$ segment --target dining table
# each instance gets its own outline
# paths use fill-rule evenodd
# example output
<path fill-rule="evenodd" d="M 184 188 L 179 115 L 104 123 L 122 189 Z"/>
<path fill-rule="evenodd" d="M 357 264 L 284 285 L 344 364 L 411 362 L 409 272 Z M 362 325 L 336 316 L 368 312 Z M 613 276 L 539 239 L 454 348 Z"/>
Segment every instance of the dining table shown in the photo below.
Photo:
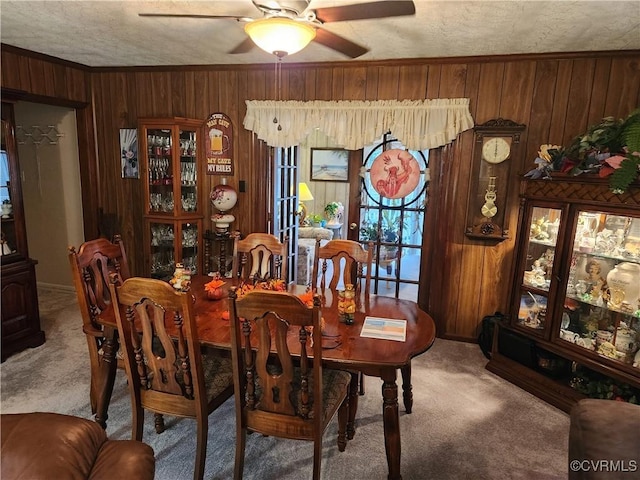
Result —
<path fill-rule="evenodd" d="M 435 341 L 436 332 L 434 320 L 413 301 L 371 294 L 356 295 L 356 310 L 350 323 L 344 321 L 338 311 L 338 293 L 329 289 L 317 290 L 321 300 L 321 313 L 323 320 L 323 363 L 328 367 L 353 372 L 349 397 L 350 403 L 347 435 L 350 440 L 355 436 L 355 418 L 357 410 L 358 385 L 357 372 L 382 379 L 382 405 L 384 440 L 388 467 L 388 480 L 398 480 L 402 478 L 400 473 L 401 443 L 398 400 L 397 371 L 401 370 L 403 381 L 403 399 L 407 413 L 411 412 L 413 398 L 411 388 L 411 359 L 427 351 Z M 204 286 L 212 279 L 204 274 L 192 277 L 188 293 L 192 294 L 199 343 L 203 346 L 227 352 L 231 351 L 231 331 L 229 321 L 229 300 L 227 296 L 219 300 L 209 300 Z M 100 314 L 98 321 L 104 328 L 103 360 L 100 374 L 96 421 L 106 428 L 107 413 L 115 379 L 117 365 L 116 356 L 118 345 L 116 322 L 112 309 L 107 309 Z M 404 341 L 366 337 L 360 336 L 366 317 L 406 320 L 406 332 Z M 299 295 L 305 292 L 307 287 L 291 284 L 287 287 L 290 293 Z M 239 279 L 225 279 L 225 294 L 234 286 L 239 286 Z"/>

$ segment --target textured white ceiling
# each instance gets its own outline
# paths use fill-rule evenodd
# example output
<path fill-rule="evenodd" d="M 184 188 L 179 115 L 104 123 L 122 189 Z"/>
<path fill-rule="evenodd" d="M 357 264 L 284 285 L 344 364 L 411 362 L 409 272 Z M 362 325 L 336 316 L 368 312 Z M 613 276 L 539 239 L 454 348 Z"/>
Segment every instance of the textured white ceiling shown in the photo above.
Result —
<path fill-rule="evenodd" d="M 640 0 L 626 1 L 461 1 L 415 0 L 416 16 L 325 24 L 326 29 L 367 47 L 370 51 L 356 60 L 380 60 L 402 58 L 437 58 L 441 57 L 640 49 Z M 221 1 L 86 1 L 16 1 L 0 0 L 1 42 L 94 67 L 175 65 L 248 64 L 273 62 L 274 57 L 256 48 L 249 53 L 232 55 L 226 53 L 246 38 L 242 23 L 226 19 L 144 18 L 137 15 L 141 12 L 219 14 L 262 16 L 249 0 Z M 287 63 L 308 62 L 339 62 L 352 60 L 313 41 L 306 49 L 286 59 Z M 334 1 L 311 0 L 311 7 L 361 3 L 365 0 Z"/>

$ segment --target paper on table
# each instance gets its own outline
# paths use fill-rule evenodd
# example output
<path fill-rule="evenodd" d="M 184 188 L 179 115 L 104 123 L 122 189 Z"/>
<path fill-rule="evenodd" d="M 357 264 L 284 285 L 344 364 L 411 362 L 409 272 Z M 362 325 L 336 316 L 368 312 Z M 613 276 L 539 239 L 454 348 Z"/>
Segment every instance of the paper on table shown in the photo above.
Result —
<path fill-rule="evenodd" d="M 392 319 L 366 316 L 360 336 L 365 337 L 391 340 L 404 342 L 406 339 L 406 320 Z"/>

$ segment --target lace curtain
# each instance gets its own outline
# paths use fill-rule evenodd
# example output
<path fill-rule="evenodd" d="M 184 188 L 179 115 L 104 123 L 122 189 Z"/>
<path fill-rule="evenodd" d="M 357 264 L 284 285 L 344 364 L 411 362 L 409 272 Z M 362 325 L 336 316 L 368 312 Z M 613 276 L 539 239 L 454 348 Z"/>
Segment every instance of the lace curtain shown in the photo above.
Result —
<path fill-rule="evenodd" d="M 469 110 L 469 98 L 455 98 L 455 99 L 355 101 L 300 101 L 246 100 L 247 112 L 243 123 L 245 128 L 256 133 L 259 138 L 271 146 L 288 147 L 300 144 L 314 128 L 318 128 L 333 139 L 337 145 L 349 150 L 357 150 L 373 142 L 385 133 L 389 131 L 410 150 L 424 150 L 441 146 L 453 141 L 458 134 L 475 126 Z"/>

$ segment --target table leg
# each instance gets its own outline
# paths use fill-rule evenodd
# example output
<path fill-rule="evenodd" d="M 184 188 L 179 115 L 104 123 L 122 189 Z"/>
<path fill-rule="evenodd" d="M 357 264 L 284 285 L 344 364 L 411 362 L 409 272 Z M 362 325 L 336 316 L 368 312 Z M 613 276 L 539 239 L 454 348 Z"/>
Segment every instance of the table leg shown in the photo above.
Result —
<path fill-rule="evenodd" d="M 95 372 L 98 378 L 97 385 L 97 405 L 95 417 L 95 421 L 106 430 L 106 421 L 108 418 L 108 409 L 114 385 L 117 368 L 117 364 L 116 353 L 118 349 L 117 330 L 110 328 L 104 328 L 104 335 L 105 340 L 102 346 L 103 352 L 103 356 L 99 372 Z"/>
<path fill-rule="evenodd" d="M 403 400 L 406 412 L 406 413 L 410 414 L 412 411 L 413 400 L 411 380 L 411 363 L 409 363 L 401 368 L 401 374 L 403 382 L 402 386 L 403 390 Z"/>
<path fill-rule="evenodd" d="M 383 417 L 385 445 L 389 472 L 388 477 L 389 480 L 401 480 L 400 465 L 401 448 L 399 422 L 398 395 L 398 388 L 396 382 L 396 368 L 388 369 L 383 371 L 381 376 L 383 381 L 382 389 L 383 403 Z"/>
<path fill-rule="evenodd" d="M 349 411 L 347 425 L 347 439 L 350 440 L 354 438 L 355 432 L 355 419 L 357 412 L 358 404 L 359 382 L 360 373 L 356 372 L 351 374 L 351 381 L 349 391 Z"/>

